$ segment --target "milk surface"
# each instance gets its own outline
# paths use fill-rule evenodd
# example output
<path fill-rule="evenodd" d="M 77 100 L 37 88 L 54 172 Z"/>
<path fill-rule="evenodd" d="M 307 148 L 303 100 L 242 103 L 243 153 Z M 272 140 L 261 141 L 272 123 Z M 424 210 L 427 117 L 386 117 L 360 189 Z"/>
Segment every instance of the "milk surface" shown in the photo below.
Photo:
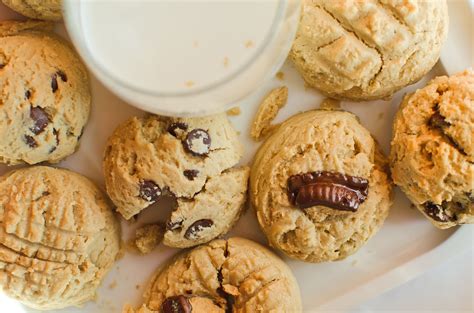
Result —
<path fill-rule="evenodd" d="M 158 94 L 176 94 L 210 88 L 232 78 L 256 57 L 266 43 L 282 10 L 282 0 L 102 0 L 91 0 L 80 2 L 80 22 L 87 48 L 96 63 L 115 80 L 138 90 Z"/>

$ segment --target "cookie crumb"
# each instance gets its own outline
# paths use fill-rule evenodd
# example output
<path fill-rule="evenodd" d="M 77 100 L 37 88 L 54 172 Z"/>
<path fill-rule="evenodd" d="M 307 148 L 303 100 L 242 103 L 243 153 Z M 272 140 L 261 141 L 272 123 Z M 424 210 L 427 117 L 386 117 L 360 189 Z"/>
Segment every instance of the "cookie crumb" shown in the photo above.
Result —
<path fill-rule="evenodd" d="M 110 289 L 112 289 L 116 288 L 117 284 L 118 283 L 114 280 L 113 282 L 108 285 L 109 290 Z"/>
<path fill-rule="evenodd" d="M 153 224 L 145 225 L 137 229 L 135 235 L 135 246 L 141 254 L 146 254 L 151 252 L 163 239 L 165 229 L 164 225 L 160 223 L 161 224 Z"/>
<path fill-rule="evenodd" d="M 246 48 L 252 48 L 254 46 L 254 42 L 251 40 L 247 40 L 244 44 Z"/>
<path fill-rule="evenodd" d="M 223 62 L 224 67 L 226 67 L 226 69 L 229 65 L 229 58 L 228 57 L 224 57 Z"/>
<path fill-rule="evenodd" d="M 340 110 L 341 108 L 341 106 L 340 101 L 331 98 L 328 98 L 324 99 L 320 106 L 320 109 L 327 110 Z"/>
<path fill-rule="evenodd" d="M 281 71 L 280 71 L 275 74 L 277 75 L 275 75 L 278 80 L 283 81 L 285 77 L 285 73 Z"/>
<path fill-rule="evenodd" d="M 190 80 L 191 81 L 186 81 L 185 84 L 186 87 L 190 88 L 194 86 L 195 84 L 195 82 Z"/>
<path fill-rule="evenodd" d="M 255 141 L 259 141 L 273 131 L 277 126 L 271 124 L 277 115 L 280 109 L 286 104 L 288 97 L 288 88 L 285 86 L 276 88 L 271 91 L 267 95 L 263 100 L 260 105 L 251 128 L 251 136 Z"/>
<path fill-rule="evenodd" d="M 240 107 L 234 107 L 230 109 L 226 112 L 228 116 L 237 116 L 241 114 L 241 110 Z"/>

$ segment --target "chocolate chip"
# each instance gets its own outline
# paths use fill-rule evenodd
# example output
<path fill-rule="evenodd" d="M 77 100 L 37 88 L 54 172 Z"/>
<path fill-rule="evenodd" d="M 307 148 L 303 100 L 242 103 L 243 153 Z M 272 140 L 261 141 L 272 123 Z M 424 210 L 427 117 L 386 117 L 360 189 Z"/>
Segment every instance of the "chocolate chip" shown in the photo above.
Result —
<path fill-rule="evenodd" d="M 26 135 L 24 137 L 25 141 L 28 145 L 28 146 L 32 148 L 36 148 L 38 145 L 36 141 L 32 136 Z"/>
<path fill-rule="evenodd" d="M 288 193 L 290 202 L 300 208 L 303 209 L 318 205 L 326 206 L 338 210 L 355 212 L 362 203 L 366 200 L 368 193 L 368 182 L 365 178 L 351 176 L 338 173 L 324 171 L 316 172 L 304 173 L 291 176 L 288 180 Z"/>
<path fill-rule="evenodd" d="M 209 153 L 211 144 L 211 139 L 207 131 L 200 129 L 195 129 L 188 133 L 184 142 L 184 146 L 187 151 L 196 156 L 205 156 Z"/>
<path fill-rule="evenodd" d="M 165 299 L 161 306 L 161 311 L 164 313 L 190 313 L 192 312 L 192 308 L 191 304 L 188 299 L 188 298 L 182 295 L 178 295 L 178 296 L 169 297 Z"/>
<path fill-rule="evenodd" d="M 183 221 L 184 220 L 180 220 L 172 222 L 170 219 L 168 222 L 167 220 L 166 226 L 167 230 L 175 230 L 182 227 Z"/>
<path fill-rule="evenodd" d="M 188 125 L 185 123 L 181 122 L 177 122 L 172 124 L 167 129 L 169 133 L 175 137 L 179 137 L 188 129 Z"/>
<path fill-rule="evenodd" d="M 31 98 L 31 94 L 32 95 L 30 90 L 26 90 L 25 93 L 25 99 L 29 100 Z"/>
<path fill-rule="evenodd" d="M 193 223 L 186 231 L 184 235 L 185 238 L 190 240 L 194 240 L 199 238 L 199 233 L 208 228 L 212 227 L 214 223 L 212 220 L 208 219 L 202 219 Z"/>
<path fill-rule="evenodd" d="M 46 112 L 43 108 L 39 107 L 31 107 L 30 110 L 30 118 L 34 121 L 34 125 L 30 129 L 35 135 L 39 134 L 46 128 L 50 121 L 48 116 Z"/>
<path fill-rule="evenodd" d="M 160 197 L 162 193 L 161 188 L 154 182 L 150 180 L 145 180 L 140 182 L 139 191 L 139 196 L 143 199 L 149 202 L 153 202 L 157 201 Z"/>
<path fill-rule="evenodd" d="M 192 181 L 198 176 L 199 172 L 198 170 L 184 170 L 183 173 L 183 175 L 187 178 Z"/>
<path fill-rule="evenodd" d="M 67 76 L 62 70 L 58 70 L 56 73 L 61 79 L 63 82 L 67 82 L 68 81 L 68 77 Z"/>
<path fill-rule="evenodd" d="M 52 92 L 55 93 L 58 89 L 57 74 L 53 74 L 51 77 L 51 84 Z"/>
<path fill-rule="evenodd" d="M 424 204 L 424 212 L 432 219 L 438 222 L 449 222 L 453 220 L 449 215 L 447 215 L 445 210 L 442 205 L 438 205 L 431 202 L 428 202 Z"/>

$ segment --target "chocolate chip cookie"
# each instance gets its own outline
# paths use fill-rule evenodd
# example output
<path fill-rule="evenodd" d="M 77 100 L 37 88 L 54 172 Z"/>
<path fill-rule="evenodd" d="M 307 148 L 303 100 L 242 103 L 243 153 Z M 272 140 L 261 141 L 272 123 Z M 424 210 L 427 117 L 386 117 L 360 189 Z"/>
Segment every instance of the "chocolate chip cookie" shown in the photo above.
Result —
<path fill-rule="evenodd" d="M 251 172 L 251 201 L 257 213 L 258 220 L 271 245 L 293 258 L 309 262 L 321 262 L 342 259 L 355 252 L 381 227 L 388 213 L 391 202 L 391 183 L 388 178 L 386 161 L 371 135 L 359 122 L 356 116 L 348 112 L 327 110 L 315 110 L 296 115 L 287 120 L 263 144 L 257 153 Z"/>
<path fill-rule="evenodd" d="M 145 294 L 145 302 L 139 312 L 161 312 L 165 313 L 186 312 L 302 312 L 302 307 L 298 285 L 287 265 L 273 253 L 257 243 L 241 238 L 231 238 L 227 240 L 215 240 L 176 257 L 166 266 L 160 269 L 151 282 Z"/>
<path fill-rule="evenodd" d="M 50 310 L 79 305 L 94 298 L 99 284 L 113 264 L 119 250 L 120 236 L 119 225 L 108 202 L 101 192 L 87 179 L 80 175 L 66 170 L 37 166 L 10 172 L 0 178 L 0 291 L 32 308 L 46 310 Z"/>
<path fill-rule="evenodd" d="M 300 24 L 291 52 L 290 57 L 307 84 L 334 98 L 344 98 L 356 100 L 378 99 L 390 96 L 400 89 L 419 80 L 436 64 L 448 31 L 448 13 L 446 0 L 431 1 L 366 0 L 362 1 L 342 0 L 333 1 L 321 0 L 304 0 Z"/>
<path fill-rule="evenodd" d="M 236 132 L 224 114 L 198 118 L 170 118 L 151 115 L 142 118 L 134 117 L 118 127 L 108 141 L 103 163 L 107 191 L 120 212 L 127 220 L 164 197 L 176 198 L 176 206 L 167 223 L 167 230 L 164 236 L 164 243 L 169 246 L 178 247 L 188 247 L 207 242 L 227 232 L 239 218 L 245 203 L 249 171 L 247 167 L 235 168 L 242 155 L 242 148 Z"/>
<path fill-rule="evenodd" d="M 40 19 L 45 20 L 58 21 L 62 19 L 62 0 L 2 0 L 3 3 L 21 14 L 34 19 Z"/>
<path fill-rule="evenodd" d="M 434 79 L 425 87 L 405 97 L 395 118 L 393 129 L 392 149 L 390 158 L 393 180 L 405 193 L 415 205 L 434 225 L 440 228 L 448 228 L 459 224 L 474 223 L 474 72 L 470 70 L 459 73 L 450 77 L 444 76 Z"/>
<path fill-rule="evenodd" d="M 0 26 L 0 92 L 0 162 L 12 165 L 24 162 L 34 164 L 46 161 L 53 163 L 58 162 L 75 151 L 89 116 L 91 98 L 87 71 L 72 48 L 62 40 L 48 32 L 52 28 L 52 24 L 46 22 L 32 21 L 21 22 L 3 21 Z"/>

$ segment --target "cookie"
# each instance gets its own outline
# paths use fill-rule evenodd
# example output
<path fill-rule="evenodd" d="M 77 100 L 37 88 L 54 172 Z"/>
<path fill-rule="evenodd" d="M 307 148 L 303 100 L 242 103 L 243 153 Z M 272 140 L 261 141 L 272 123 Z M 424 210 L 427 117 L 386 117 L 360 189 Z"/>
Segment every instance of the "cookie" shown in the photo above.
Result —
<path fill-rule="evenodd" d="M 54 21 L 58 21 L 62 19 L 62 0 L 1 0 L 4 4 L 21 14 L 34 19 L 38 19 Z"/>
<path fill-rule="evenodd" d="M 419 80 L 434 66 L 439 57 L 441 48 L 446 39 L 448 30 L 448 13 L 446 0 L 423 1 L 368 0 L 364 1 L 342 0 L 335 1 L 317 0 L 304 0 L 298 31 L 291 51 L 290 57 L 308 85 L 317 89 L 331 97 L 360 101 L 385 98 L 402 88 Z"/>
<path fill-rule="evenodd" d="M 113 264 L 119 251 L 120 233 L 119 225 L 106 199 L 92 182 L 80 175 L 66 170 L 37 166 L 10 172 L 0 178 L 0 291 L 34 309 L 50 310 L 79 305 L 94 298 L 97 289 L 101 281 Z"/>
<path fill-rule="evenodd" d="M 250 186 L 251 190 L 250 195 L 252 204 L 256 211 L 258 220 L 271 245 L 293 258 L 309 262 L 320 262 L 342 259 L 355 252 L 372 236 L 379 230 L 388 214 L 391 203 L 391 183 L 388 178 L 386 161 L 371 135 L 359 122 L 356 116 L 346 111 L 315 110 L 296 115 L 284 122 L 263 144 L 257 152 L 251 171 Z"/>
<path fill-rule="evenodd" d="M 134 117 L 119 126 L 108 141 L 103 164 L 107 192 L 124 218 L 128 219 L 164 197 L 176 198 L 176 206 L 168 221 L 164 239 L 166 245 L 176 247 L 189 247 L 206 242 L 228 231 L 241 214 L 246 197 L 249 168 L 234 168 L 242 156 L 242 147 L 238 140 L 237 134 L 224 114 L 198 118 L 170 118 L 151 115 L 142 118 Z"/>
<path fill-rule="evenodd" d="M 438 228 L 448 228 L 459 224 L 474 223 L 474 72 L 470 70 L 459 73 L 450 77 L 444 76 L 435 78 L 425 87 L 404 97 L 394 121 L 390 160 L 393 180 L 404 192 L 416 207 Z"/>
<path fill-rule="evenodd" d="M 145 294 L 145 303 L 138 312 L 162 312 L 166 313 L 181 312 L 302 312 L 299 289 L 296 281 L 287 265 L 274 254 L 259 244 L 243 238 L 231 238 L 227 240 L 216 240 L 175 257 L 168 265 L 160 269 L 151 282 Z"/>
<path fill-rule="evenodd" d="M 72 48 L 62 40 L 45 31 L 53 26 L 46 22 L 30 21 L 22 22 L 6 21 L 0 23 L 0 87 L 0 116 L 0 162 L 12 165 L 24 162 L 30 164 L 45 162 L 55 163 L 74 153 L 89 117 L 91 98 L 87 71 Z"/>

